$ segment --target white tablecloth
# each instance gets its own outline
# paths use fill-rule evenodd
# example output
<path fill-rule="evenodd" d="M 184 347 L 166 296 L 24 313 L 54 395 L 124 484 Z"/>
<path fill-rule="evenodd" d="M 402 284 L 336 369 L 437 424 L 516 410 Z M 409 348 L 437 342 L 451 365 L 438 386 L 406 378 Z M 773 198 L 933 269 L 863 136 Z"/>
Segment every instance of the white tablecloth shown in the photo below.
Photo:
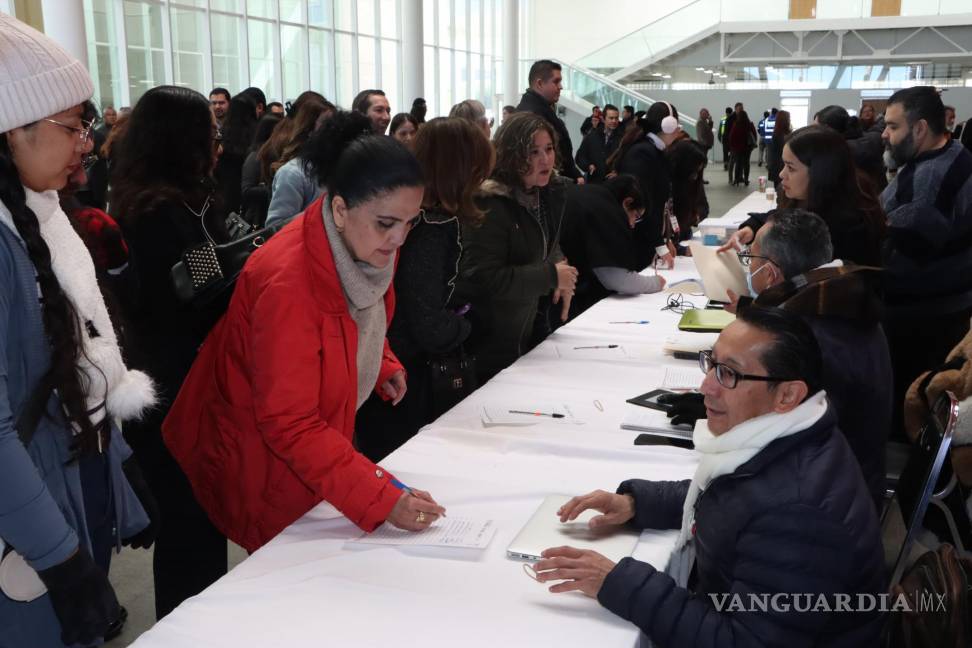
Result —
<path fill-rule="evenodd" d="M 601 608 L 596 601 L 576 593 L 555 595 L 525 575 L 521 563 L 506 559 L 505 548 L 548 493 L 578 494 L 598 488 L 613 490 L 621 480 L 633 477 L 668 480 L 691 478 L 696 462 L 691 452 L 671 447 L 632 445 L 636 433 L 619 429 L 624 412 L 641 409 L 624 400 L 660 386 L 665 366 L 693 367 L 691 361 L 675 360 L 662 354 L 661 343 L 675 332 L 680 315 L 662 309 L 668 294 L 605 298 L 489 382 L 381 463 L 405 483 L 430 491 L 452 516 L 495 520 L 499 531 L 486 550 L 348 545 L 361 532 L 327 503 L 319 505 L 197 597 L 188 600 L 134 643 L 139 648 L 280 646 L 636 646 L 638 629 Z M 484 404 L 526 401 L 563 403 L 579 422 L 546 420 L 530 427 L 483 428 L 479 415 Z M 677 532 L 643 532 L 634 556 L 664 569 Z M 675 270 L 661 272 L 670 282 L 696 275 L 690 258 L 678 258 Z M 573 346 L 619 344 L 624 351 L 576 357 Z M 627 320 L 648 320 L 650 324 L 610 324 Z"/>

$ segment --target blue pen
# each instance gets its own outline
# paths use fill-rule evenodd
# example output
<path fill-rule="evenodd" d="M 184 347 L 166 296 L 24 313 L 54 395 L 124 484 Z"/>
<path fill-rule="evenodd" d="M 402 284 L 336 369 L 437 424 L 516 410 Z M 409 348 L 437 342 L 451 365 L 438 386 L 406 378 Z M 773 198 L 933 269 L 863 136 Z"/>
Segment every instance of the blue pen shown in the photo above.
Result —
<path fill-rule="evenodd" d="M 391 484 L 397 488 L 406 492 L 414 496 L 415 495 L 412 489 L 408 486 L 402 482 L 394 478 L 390 480 Z"/>
<path fill-rule="evenodd" d="M 608 323 L 610 324 L 647 324 L 651 323 L 647 320 L 641 320 L 639 321 L 614 321 Z"/>

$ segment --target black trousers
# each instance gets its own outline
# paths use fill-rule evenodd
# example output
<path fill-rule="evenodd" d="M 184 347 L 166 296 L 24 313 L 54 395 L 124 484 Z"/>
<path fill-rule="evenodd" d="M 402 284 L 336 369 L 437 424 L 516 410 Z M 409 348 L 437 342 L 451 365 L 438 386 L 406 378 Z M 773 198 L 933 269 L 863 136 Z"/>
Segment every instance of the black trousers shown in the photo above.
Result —
<path fill-rule="evenodd" d="M 745 152 L 741 153 L 733 153 L 733 172 L 730 176 L 734 183 L 749 182 L 751 148 Z"/>
<path fill-rule="evenodd" d="M 905 441 L 903 425 L 903 404 L 907 390 L 919 375 L 944 363 L 948 354 L 969 331 L 972 308 L 950 314 L 886 319 L 884 326 L 888 341 L 894 375 L 894 405 L 891 436 L 892 440 Z"/>
<path fill-rule="evenodd" d="M 160 620 L 185 600 L 197 594 L 227 573 L 227 539 L 213 525 L 193 494 L 188 480 L 162 441 L 161 423 L 166 413 L 157 411 L 141 422 L 126 424 L 125 436 L 135 452 L 148 484 L 158 503 L 161 517 L 158 536 L 154 545 L 153 565 L 156 615 Z"/>

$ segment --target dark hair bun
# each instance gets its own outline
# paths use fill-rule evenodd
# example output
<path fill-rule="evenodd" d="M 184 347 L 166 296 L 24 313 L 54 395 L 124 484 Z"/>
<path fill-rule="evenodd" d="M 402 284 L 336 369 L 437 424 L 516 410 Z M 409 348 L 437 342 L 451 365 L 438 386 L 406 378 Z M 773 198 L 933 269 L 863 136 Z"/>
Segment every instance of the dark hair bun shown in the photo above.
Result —
<path fill-rule="evenodd" d="M 337 111 L 309 138 L 302 151 L 305 173 L 311 176 L 332 195 L 340 195 L 350 207 L 374 197 L 381 193 L 408 186 L 420 186 L 424 184 L 420 167 L 413 154 L 393 138 L 373 133 L 370 118 L 356 112 Z"/>

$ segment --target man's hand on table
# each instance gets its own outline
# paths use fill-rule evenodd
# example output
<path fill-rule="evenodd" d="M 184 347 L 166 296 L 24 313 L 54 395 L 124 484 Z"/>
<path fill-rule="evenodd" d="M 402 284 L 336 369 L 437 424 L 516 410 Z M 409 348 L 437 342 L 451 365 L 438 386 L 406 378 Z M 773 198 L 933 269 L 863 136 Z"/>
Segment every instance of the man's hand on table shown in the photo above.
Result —
<path fill-rule="evenodd" d="M 591 509 L 599 511 L 601 515 L 596 516 L 588 522 L 591 529 L 624 524 L 635 517 L 634 498 L 630 495 L 620 495 L 601 490 L 597 490 L 588 494 L 574 497 L 558 510 L 559 520 L 563 523 L 575 520 L 585 510 Z"/>
<path fill-rule="evenodd" d="M 595 551 L 578 549 L 566 546 L 546 549 L 541 555 L 542 559 L 533 566 L 538 582 L 565 581 L 551 586 L 548 590 L 555 593 L 579 591 L 592 598 L 596 598 L 607 575 L 615 566 L 614 562 Z"/>

